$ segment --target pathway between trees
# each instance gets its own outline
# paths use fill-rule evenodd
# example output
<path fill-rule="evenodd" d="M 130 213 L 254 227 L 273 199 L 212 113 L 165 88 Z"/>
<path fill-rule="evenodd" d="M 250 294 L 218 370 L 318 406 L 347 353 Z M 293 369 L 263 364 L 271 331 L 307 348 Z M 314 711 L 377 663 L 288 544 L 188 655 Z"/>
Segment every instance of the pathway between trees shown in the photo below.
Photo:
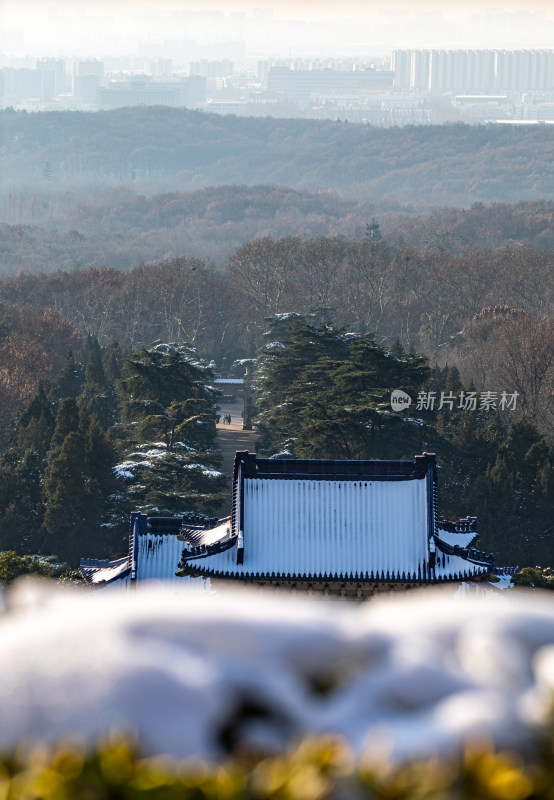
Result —
<path fill-rule="evenodd" d="M 220 517 L 229 516 L 231 507 L 231 483 L 235 454 L 238 450 L 254 452 L 258 433 L 254 430 L 242 430 L 243 421 L 241 416 L 242 408 L 242 400 L 234 402 L 220 402 L 221 414 L 220 422 L 217 426 L 217 443 L 221 447 L 223 455 L 223 462 L 222 471 L 227 477 L 226 499 L 217 512 Z M 231 425 L 223 424 L 224 415 L 231 415 Z"/>

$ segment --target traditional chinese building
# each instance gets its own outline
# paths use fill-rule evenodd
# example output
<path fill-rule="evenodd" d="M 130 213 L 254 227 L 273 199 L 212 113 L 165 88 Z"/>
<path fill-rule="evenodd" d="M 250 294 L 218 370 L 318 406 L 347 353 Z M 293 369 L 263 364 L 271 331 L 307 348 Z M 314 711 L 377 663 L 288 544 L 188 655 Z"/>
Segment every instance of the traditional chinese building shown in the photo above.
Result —
<path fill-rule="evenodd" d="M 451 524 L 437 519 L 436 456 L 426 453 L 410 461 L 335 461 L 258 458 L 255 454 L 240 451 L 235 457 L 231 517 L 199 523 L 183 518 L 153 518 L 134 513 L 126 578 L 130 583 L 153 577 L 174 577 L 177 570 L 182 577 L 239 582 L 296 591 L 365 598 L 379 591 L 404 590 L 418 585 L 480 579 L 492 570 L 493 558 L 474 547 L 478 535 L 476 518 L 470 517 Z M 93 582 L 115 579 L 114 566 L 99 566 L 88 578 Z"/>
<path fill-rule="evenodd" d="M 181 574 L 294 589 L 364 597 L 382 589 L 404 589 L 420 584 L 462 580 L 486 575 L 493 567 L 493 558 L 473 547 L 477 536 L 477 518 L 467 518 L 455 524 L 439 522 L 437 513 L 436 456 L 429 454 L 417 455 L 413 461 L 323 461 L 257 458 L 255 454 L 243 452 L 236 455 L 233 479 L 232 515 L 209 531 L 184 527 L 182 535 L 186 541 L 180 565 Z"/>

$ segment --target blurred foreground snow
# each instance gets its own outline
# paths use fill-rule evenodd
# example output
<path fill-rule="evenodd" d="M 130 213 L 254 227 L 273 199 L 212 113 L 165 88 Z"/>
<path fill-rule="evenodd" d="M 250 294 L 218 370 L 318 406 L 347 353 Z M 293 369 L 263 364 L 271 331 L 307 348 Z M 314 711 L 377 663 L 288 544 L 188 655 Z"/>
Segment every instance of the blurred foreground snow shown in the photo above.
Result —
<path fill-rule="evenodd" d="M 245 590 L 208 595 L 152 586 L 127 594 L 55 589 L 39 582 L 16 585 L 8 597 L 9 608 L 0 618 L 0 750 L 11 749 L 21 740 L 54 739 L 76 733 L 90 741 L 113 729 L 137 732 L 147 753 L 216 759 L 235 747 L 252 746 L 263 751 L 279 749 L 306 735 L 334 732 L 343 736 L 360 752 L 370 744 L 390 747 L 393 760 L 454 751 L 469 738 L 489 738 L 499 746 L 527 747 L 546 718 L 554 693 L 554 605 L 536 595 L 493 598 L 456 598 L 448 593 L 426 590 L 359 606 L 302 600 Z"/>

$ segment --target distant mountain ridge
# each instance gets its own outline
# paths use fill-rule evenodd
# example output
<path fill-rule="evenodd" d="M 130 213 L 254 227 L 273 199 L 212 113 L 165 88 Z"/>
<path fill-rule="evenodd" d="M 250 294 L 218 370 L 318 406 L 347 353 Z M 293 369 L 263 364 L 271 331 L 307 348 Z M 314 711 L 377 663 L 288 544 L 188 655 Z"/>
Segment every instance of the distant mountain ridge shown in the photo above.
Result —
<path fill-rule="evenodd" d="M 127 185 L 144 194 L 193 190 L 208 186 L 270 184 L 312 191 L 332 189 L 357 200 L 398 203 L 412 210 L 433 206 L 466 206 L 476 202 L 553 199 L 554 130 L 549 126 L 470 126 L 461 124 L 383 129 L 341 122 L 223 116 L 182 109 L 137 107 L 106 112 L 43 112 L 32 115 L 7 109 L 0 113 L 2 136 L 0 159 L 4 198 L 8 192 L 29 192 Z"/>
<path fill-rule="evenodd" d="M 347 200 L 332 192 L 311 193 L 273 186 L 226 186 L 208 188 L 188 193 L 171 193 L 147 197 L 126 189 L 105 189 L 94 194 L 84 203 L 75 202 L 76 198 L 53 196 L 35 196 L 32 201 L 18 199 L 19 214 L 25 219 L 40 218 L 40 224 L 0 225 L 0 277 L 24 271 L 33 273 L 107 266 L 127 270 L 142 264 L 180 256 L 208 259 L 221 268 L 240 244 L 262 236 L 311 238 L 321 236 L 344 236 L 363 239 L 369 222 L 375 217 L 383 235 L 391 243 L 402 243 L 419 248 L 460 252 L 476 247 L 497 248 L 516 242 L 532 247 L 554 249 L 554 201 L 537 201 L 514 204 L 475 204 L 468 209 L 450 208 L 417 214 L 405 212 L 399 205 Z"/>

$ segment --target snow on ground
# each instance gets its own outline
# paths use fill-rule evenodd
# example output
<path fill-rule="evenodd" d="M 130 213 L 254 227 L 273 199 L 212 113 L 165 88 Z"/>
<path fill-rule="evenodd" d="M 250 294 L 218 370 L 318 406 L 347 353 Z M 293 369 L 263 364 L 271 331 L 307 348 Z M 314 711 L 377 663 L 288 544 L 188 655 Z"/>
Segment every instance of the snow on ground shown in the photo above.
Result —
<path fill-rule="evenodd" d="M 422 591 L 357 606 L 249 592 L 187 593 L 155 584 L 127 594 L 60 590 L 29 582 L 13 589 L 8 599 L 10 609 L 0 617 L 0 749 L 13 748 L 20 740 L 51 740 L 73 733 L 91 740 L 113 728 L 137 731 L 148 753 L 214 759 L 222 757 L 220 733 L 231 726 L 237 742 L 278 749 L 308 734 L 341 733 L 360 754 L 369 741 L 390 742 L 393 760 L 456 751 L 468 737 L 491 738 L 497 746 L 525 747 L 545 720 L 554 698 L 554 608 L 551 601 L 529 595 L 457 599 L 450 592 Z"/>

